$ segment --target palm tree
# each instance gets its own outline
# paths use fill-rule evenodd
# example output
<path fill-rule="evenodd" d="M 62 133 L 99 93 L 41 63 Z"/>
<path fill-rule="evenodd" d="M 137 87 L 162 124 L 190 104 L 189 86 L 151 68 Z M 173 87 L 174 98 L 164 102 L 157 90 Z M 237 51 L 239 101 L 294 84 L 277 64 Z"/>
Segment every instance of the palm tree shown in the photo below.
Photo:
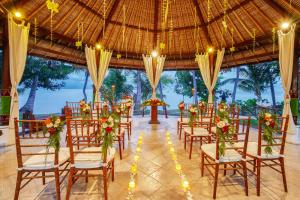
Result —
<path fill-rule="evenodd" d="M 159 96 L 162 101 L 164 98 L 163 89 L 173 83 L 173 82 L 172 78 L 167 75 L 162 75 L 159 82 L 158 86 L 159 92 L 160 93 Z M 166 112 L 166 106 L 163 107 L 164 112 Z"/>
<path fill-rule="evenodd" d="M 89 74 L 88 70 L 86 70 L 85 75 L 85 79 L 83 89 L 83 93 L 85 101 L 87 102 L 87 100 L 86 89 L 88 80 Z"/>
<path fill-rule="evenodd" d="M 194 104 L 196 105 L 198 101 L 197 94 L 197 85 L 196 74 L 196 70 L 193 70 L 192 73 L 193 82 L 194 96 Z"/>
<path fill-rule="evenodd" d="M 232 103 L 235 103 L 236 97 L 236 93 L 238 85 L 240 72 L 240 67 L 237 67 L 236 70 L 236 77 L 234 82 L 234 86 L 232 94 Z"/>
<path fill-rule="evenodd" d="M 234 83 L 238 82 L 238 88 L 239 88 L 244 91 L 249 92 L 254 92 L 255 96 L 256 96 L 258 101 L 262 101 L 262 92 L 264 92 L 267 88 L 267 82 L 270 78 L 268 73 L 269 71 L 268 67 L 265 65 L 260 66 L 252 65 L 248 65 L 250 66 L 240 68 L 239 75 L 241 75 L 241 77 L 227 79 L 222 82 L 222 84 L 230 83 Z"/>

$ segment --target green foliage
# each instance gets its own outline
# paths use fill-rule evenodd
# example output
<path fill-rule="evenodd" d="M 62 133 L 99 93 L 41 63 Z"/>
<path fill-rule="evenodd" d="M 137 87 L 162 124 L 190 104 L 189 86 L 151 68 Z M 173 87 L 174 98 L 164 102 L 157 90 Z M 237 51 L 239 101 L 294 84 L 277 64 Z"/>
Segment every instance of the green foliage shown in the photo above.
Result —
<path fill-rule="evenodd" d="M 177 94 L 180 94 L 184 96 L 191 97 L 192 97 L 192 88 L 194 87 L 193 84 L 193 77 L 190 71 L 177 71 L 175 75 L 175 80 L 176 82 L 175 87 L 174 89 Z M 208 92 L 199 70 L 197 70 L 196 73 L 197 92 L 197 96 L 201 98 L 203 100 L 207 101 L 208 97 Z M 221 76 L 219 76 L 218 80 L 215 87 L 215 92 L 218 93 L 218 88 L 222 85 L 222 81 L 220 81 L 224 78 Z"/>
<path fill-rule="evenodd" d="M 241 112 L 241 114 L 245 115 L 256 116 L 257 114 L 257 99 L 249 99 L 245 101 L 238 100 L 237 102 L 236 100 L 236 104 L 240 106 L 242 114 Z"/>
<path fill-rule="evenodd" d="M 28 56 L 27 58 L 26 65 L 22 79 L 20 84 L 21 86 L 21 91 L 28 88 L 31 88 L 35 77 L 38 77 L 38 82 L 37 87 L 39 88 L 43 88 L 51 90 L 57 90 L 64 86 L 65 84 L 63 80 L 66 80 L 68 77 L 68 75 L 76 70 L 73 66 L 67 65 L 65 63 L 58 61 L 52 61 L 37 57 L 32 56 Z"/>
<path fill-rule="evenodd" d="M 263 133 L 262 138 L 267 144 L 264 149 L 265 153 L 270 154 L 272 154 L 272 145 L 274 144 L 275 140 L 273 137 L 273 133 L 275 132 L 275 127 L 278 127 L 276 123 L 276 115 L 269 113 L 265 111 L 263 111 L 259 113 L 259 118 L 262 130 L 263 130 Z"/>
<path fill-rule="evenodd" d="M 101 92 L 103 95 L 105 99 L 106 97 L 108 101 L 111 101 L 113 97 L 112 94 L 111 90 L 112 85 L 115 85 L 115 92 L 114 97 L 117 101 L 121 99 L 123 95 L 131 95 L 133 91 L 133 86 L 127 83 L 127 77 L 123 72 L 122 74 L 122 70 L 114 69 L 110 69 L 107 76 L 104 80 L 103 84 L 101 88 Z"/>

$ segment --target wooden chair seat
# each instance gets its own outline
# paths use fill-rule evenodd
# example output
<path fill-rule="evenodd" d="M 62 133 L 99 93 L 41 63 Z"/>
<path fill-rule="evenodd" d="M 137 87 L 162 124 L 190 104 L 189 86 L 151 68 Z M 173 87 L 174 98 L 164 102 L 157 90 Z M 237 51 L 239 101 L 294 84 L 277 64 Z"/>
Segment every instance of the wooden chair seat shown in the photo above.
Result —
<path fill-rule="evenodd" d="M 121 119 L 121 123 L 124 124 L 131 123 L 132 121 L 132 119 L 122 118 Z"/>
<path fill-rule="evenodd" d="M 261 155 L 259 156 L 257 155 L 258 149 L 258 143 L 256 142 L 252 142 L 250 143 L 249 141 L 247 151 L 247 156 L 252 157 L 266 159 L 273 159 L 278 158 L 284 156 L 282 155 L 274 148 L 272 148 L 272 153 L 270 154 L 268 154 L 263 151 L 261 151 Z"/>
<path fill-rule="evenodd" d="M 226 149 L 225 151 L 225 155 L 219 157 L 219 160 L 217 161 L 216 156 L 216 144 L 214 143 L 210 143 L 212 144 L 204 144 L 201 146 L 201 150 L 207 155 L 216 161 L 219 162 L 220 163 L 233 162 L 237 162 L 242 160 L 242 155 L 237 152 L 236 150 L 232 149 Z"/>
<path fill-rule="evenodd" d="M 191 130 L 191 128 L 189 127 L 188 127 L 184 128 L 185 135 L 186 134 L 188 135 L 186 136 L 195 137 L 206 137 L 210 136 L 210 134 L 208 130 L 202 127 L 194 127 L 193 130 L 194 131 L 192 135 Z"/>
<path fill-rule="evenodd" d="M 187 124 L 189 123 L 189 118 L 181 118 L 183 119 L 180 118 L 179 117 L 177 121 L 180 123 Z"/>
<path fill-rule="evenodd" d="M 87 147 L 79 151 L 85 153 L 77 153 L 77 154 L 74 158 L 74 167 L 78 169 L 89 169 L 100 168 L 103 166 L 103 162 L 101 153 L 97 153 L 97 152 L 101 152 L 101 147 Z M 110 148 L 108 152 L 107 158 L 107 162 L 109 162 L 113 160 L 115 155 L 115 148 Z"/>
<path fill-rule="evenodd" d="M 23 163 L 23 168 L 21 169 L 30 170 L 43 170 L 56 168 L 61 165 L 68 161 L 70 156 L 69 152 L 69 148 L 60 148 L 59 153 L 59 159 L 58 166 L 55 166 L 54 163 L 54 154 L 42 155 L 34 155 L 30 157 Z M 53 153 L 55 149 L 51 148 L 49 149 L 49 153 Z M 37 153 L 42 153 L 40 154 L 46 153 L 46 149 L 40 151 Z"/>

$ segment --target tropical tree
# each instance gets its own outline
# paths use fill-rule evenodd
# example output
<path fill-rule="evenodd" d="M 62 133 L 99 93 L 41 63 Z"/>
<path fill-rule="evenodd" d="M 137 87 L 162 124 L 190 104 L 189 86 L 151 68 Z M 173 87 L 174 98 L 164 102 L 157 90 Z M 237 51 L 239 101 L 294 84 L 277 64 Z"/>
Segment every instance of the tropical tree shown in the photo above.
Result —
<path fill-rule="evenodd" d="M 88 70 L 86 70 L 85 75 L 85 77 L 83 89 L 83 93 L 85 101 L 87 102 L 87 98 L 86 89 L 88 80 L 89 74 Z"/>
<path fill-rule="evenodd" d="M 76 70 L 73 66 L 59 61 L 48 60 L 38 57 L 28 56 L 27 58 L 26 65 L 22 79 L 20 83 L 20 90 L 23 91 L 26 89 L 31 89 L 27 100 L 24 106 L 20 109 L 20 113 L 21 112 L 29 111 L 27 112 L 33 112 L 34 104 L 36 95 L 36 91 L 40 88 L 48 89 L 53 91 L 62 88 L 65 84 L 64 80 L 68 79 L 68 75 Z"/>
<path fill-rule="evenodd" d="M 165 89 L 171 85 L 172 83 L 173 85 L 173 79 L 169 76 L 165 74 L 161 76 L 158 86 L 159 94 L 159 98 L 162 100 L 164 100 L 165 95 L 163 93 L 163 89 Z M 166 113 L 166 106 L 163 107 L 163 108 Z"/>
<path fill-rule="evenodd" d="M 238 88 L 239 88 L 244 91 L 249 92 L 253 92 L 257 98 L 258 102 L 262 102 L 262 92 L 263 92 L 269 87 L 266 83 L 268 78 L 268 75 L 266 66 L 259 66 L 259 67 L 255 65 L 250 65 L 245 67 L 241 67 L 239 73 L 240 75 L 237 80 L 237 78 L 233 78 L 227 79 L 222 82 L 222 84 L 230 83 L 234 83 L 238 81 Z"/>
<path fill-rule="evenodd" d="M 116 101 L 120 100 L 121 99 L 123 95 L 131 95 L 133 91 L 133 86 L 127 83 L 127 79 L 122 70 L 116 69 L 110 69 L 106 78 L 104 79 L 103 84 L 101 88 L 101 93 L 108 95 L 111 91 L 112 85 L 115 85 L 115 92 L 114 97 Z"/>

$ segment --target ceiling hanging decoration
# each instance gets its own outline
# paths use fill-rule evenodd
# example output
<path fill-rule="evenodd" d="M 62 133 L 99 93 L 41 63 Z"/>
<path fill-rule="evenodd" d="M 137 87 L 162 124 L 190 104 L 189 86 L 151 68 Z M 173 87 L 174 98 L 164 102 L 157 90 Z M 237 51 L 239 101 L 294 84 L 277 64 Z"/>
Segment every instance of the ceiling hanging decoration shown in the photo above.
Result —
<path fill-rule="evenodd" d="M 256 30 L 257 29 L 253 28 L 253 50 L 252 48 L 253 53 L 255 53 L 256 41 Z"/>
<path fill-rule="evenodd" d="M 46 3 L 47 9 L 50 10 L 50 36 L 51 44 L 52 46 L 53 34 L 53 17 L 54 13 L 58 13 L 59 11 L 58 9 L 59 5 L 57 2 L 56 4 L 54 0 L 47 0 Z"/>
<path fill-rule="evenodd" d="M 169 7 L 169 0 L 162 0 L 162 11 L 161 20 L 162 36 L 162 40 L 159 44 L 159 48 L 162 50 L 165 49 L 165 42 L 164 44 L 165 38 L 165 31 L 167 23 Z"/>
<path fill-rule="evenodd" d="M 235 29 L 231 28 L 231 45 L 230 50 L 231 54 L 235 51 L 234 42 L 234 30 Z"/>
<path fill-rule="evenodd" d="M 37 43 L 37 39 L 38 25 L 37 18 L 34 18 L 34 33 L 33 31 L 34 37 L 34 43 L 36 44 Z"/>
<path fill-rule="evenodd" d="M 83 22 L 78 22 L 77 27 L 77 41 L 75 43 L 75 47 L 76 45 L 77 49 L 82 48 L 83 34 Z"/>
<path fill-rule="evenodd" d="M 102 31 L 103 35 L 103 39 L 105 35 L 106 20 L 106 0 L 104 0 L 103 3 L 103 33 Z"/>
<path fill-rule="evenodd" d="M 274 26 L 272 29 L 272 47 L 273 55 L 275 52 L 276 38 L 276 29 Z"/>
<path fill-rule="evenodd" d="M 207 21 L 210 22 L 212 14 L 211 11 L 211 1 L 209 0 L 207 0 Z"/>
<path fill-rule="evenodd" d="M 228 4 L 228 0 L 223 0 L 223 9 L 224 15 L 222 23 L 224 32 L 226 33 L 227 31 L 228 25 L 227 24 L 227 20 L 226 22 L 227 18 L 227 14 Z"/>
<path fill-rule="evenodd" d="M 172 45 L 173 31 L 174 26 L 173 21 L 173 17 L 170 18 L 169 26 L 168 41 L 169 46 L 168 44 L 169 51 L 171 49 Z"/>
<path fill-rule="evenodd" d="M 195 6 L 194 9 L 194 32 L 193 36 L 194 34 L 195 48 L 197 54 L 198 52 L 198 47 L 197 42 L 198 44 L 197 35 L 197 11 Z"/>

